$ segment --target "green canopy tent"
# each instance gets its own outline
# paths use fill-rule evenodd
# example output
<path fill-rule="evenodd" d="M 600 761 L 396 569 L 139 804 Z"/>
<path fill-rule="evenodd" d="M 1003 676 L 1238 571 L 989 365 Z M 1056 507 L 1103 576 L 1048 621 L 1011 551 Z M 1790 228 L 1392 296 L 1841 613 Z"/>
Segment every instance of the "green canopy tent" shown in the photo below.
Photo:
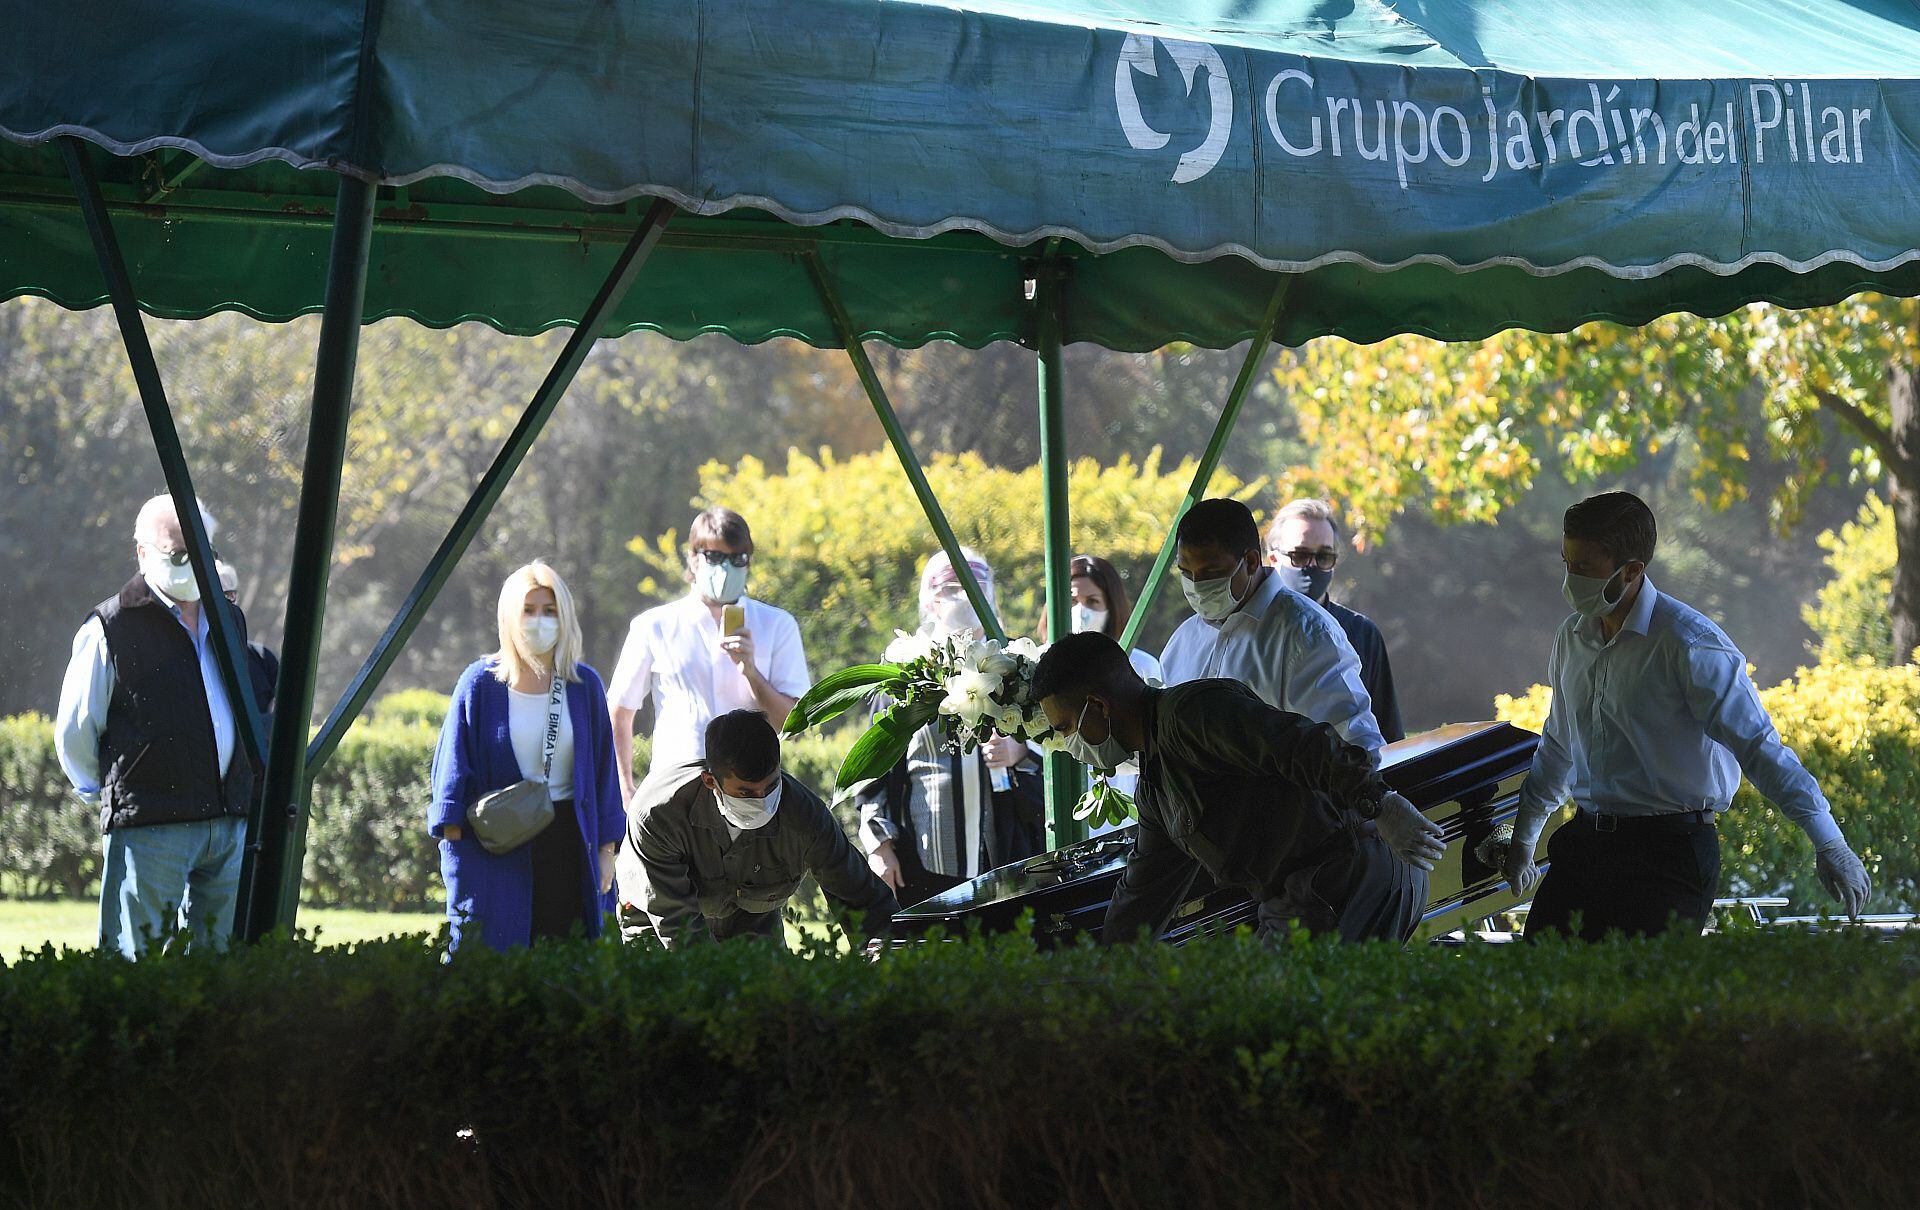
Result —
<path fill-rule="evenodd" d="M 72 308 L 113 304 L 204 590 L 212 572 L 186 465 L 140 315 L 189 318 L 228 308 L 269 320 L 323 313 L 274 733 L 250 718 L 242 736 L 267 762 L 266 806 L 253 825 L 240 928 L 251 937 L 293 916 L 306 789 L 434 597 L 597 338 L 641 328 L 680 338 L 714 330 L 748 343 L 783 335 L 849 353 L 943 546 L 956 545 L 862 345 L 1018 341 L 1038 352 L 1050 624 L 1066 630 L 1066 450 L 1059 371 L 1064 342 L 1142 351 L 1177 341 L 1251 348 L 1187 498 L 1203 491 L 1268 344 L 1332 334 L 1366 342 L 1406 331 L 1465 341 L 1513 326 L 1559 331 L 1599 318 L 1633 325 L 1678 309 L 1717 314 L 1755 300 L 1814 306 L 1863 290 L 1920 294 L 1920 12 L 1899 0 L 1401 0 L 1271 0 L 1186 4 L 1163 0 L 710 0 L 704 3 L 458 0 L 126 0 L 122 3 L 18 6 L 0 24 L 0 297 L 39 294 Z M 310 741 L 314 678 L 359 326 L 389 315 L 440 327 L 475 319 L 514 334 L 573 325 L 565 351 L 349 690 Z M 209 591 L 230 686 L 242 681 L 222 598 Z M 1065 836 L 1066 767 L 1050 769 L 1050 824 Z M 1165 575 L 1170 540 L 1142 596 Z"/>

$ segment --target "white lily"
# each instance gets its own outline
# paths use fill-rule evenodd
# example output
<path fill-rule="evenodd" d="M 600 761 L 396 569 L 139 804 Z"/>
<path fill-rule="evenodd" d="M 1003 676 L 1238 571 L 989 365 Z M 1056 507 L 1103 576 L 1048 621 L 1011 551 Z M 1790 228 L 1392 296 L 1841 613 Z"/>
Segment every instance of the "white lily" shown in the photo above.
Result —
<path fill-rule="evenodd" d="M 930 636 L 896 630 L 895 637 L 886 648 L 884 658 L 886 662 L 903 665 L 930 658 L 934 655 L 936 644 Z"/>
<path fill-rule="evenodd" d="M 945 696 L 940 706 L 940 713 L 956 716 L 970 726 L 977 723 L 998 705 L 992 701 L 992 694 L 1000 688 L 1000 678 L 980 671 L 963 671 L 945 681 Z"/>

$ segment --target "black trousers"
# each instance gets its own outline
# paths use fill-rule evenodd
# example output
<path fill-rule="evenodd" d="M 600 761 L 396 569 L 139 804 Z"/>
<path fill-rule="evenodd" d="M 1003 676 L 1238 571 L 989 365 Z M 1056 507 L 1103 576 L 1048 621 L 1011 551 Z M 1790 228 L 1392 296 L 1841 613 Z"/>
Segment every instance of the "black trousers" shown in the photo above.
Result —
<path fill-rule="evenodd" d="M 530 841 L 532 868 L 531 939 L 565 939 L 584 926 L 585 851 L 573 800 L 555 801 L 553 822 Z"/>
<path fill-rule="evenodd" d="M 1675 921 L 1696 934 L 1704 925 L 1716 893 L 1720 863 L 1717 832 L 1713 823 L 1661 818 L 1617 820 L 1617 830 L 1601 831 L 1592 815 L 1582 812 L 1550 838 L 1547 856 L 1551 864 L 1528 913 L 1524 935 L 1530 939 L 1548 932 L 1572 933 L 1574 916 L 1581 917 L 1577 935 L 1582 940 L 1598 940 L 1612 930 L 1640 937 L 1662 933 Z"/>

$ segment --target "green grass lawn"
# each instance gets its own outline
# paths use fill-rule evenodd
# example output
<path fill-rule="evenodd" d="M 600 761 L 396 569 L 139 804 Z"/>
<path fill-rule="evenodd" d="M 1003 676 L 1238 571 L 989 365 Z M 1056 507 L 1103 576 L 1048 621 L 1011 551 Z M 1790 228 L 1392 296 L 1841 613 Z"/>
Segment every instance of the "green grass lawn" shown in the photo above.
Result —
<path fill-rule="evenodd" d="M 91 948 L 97 940 L 98 906 L 95 900 L 0 900 L 0 962 L 10 962 L 24 952 L 38 951 L 45 943 L 60 947 Z M 395 913 L 313 908 L 302 908 L 296 925 L 305 932 L 316 933 L 321 944 L 336 945 L 400 934 L 427 934 L 438 928 L 444 917 L 441 913 Z"/>

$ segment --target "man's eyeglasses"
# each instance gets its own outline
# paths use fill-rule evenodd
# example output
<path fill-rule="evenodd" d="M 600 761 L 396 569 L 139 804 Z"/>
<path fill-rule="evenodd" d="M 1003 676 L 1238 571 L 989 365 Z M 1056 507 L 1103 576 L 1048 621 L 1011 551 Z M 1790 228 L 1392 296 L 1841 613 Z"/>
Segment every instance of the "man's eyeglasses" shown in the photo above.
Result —
<path fill-rule="evenodd" d="M 162 551 L 155 551 L 164 557 L 172 566 L 179 567 L 187 566 L 191 559 L 190 553 L 186 548 L 170 552 Z M 218 553 L 217 548 L 210 548 L 210 553 L 214 559 L 218 560 Z"/>
<path fill-rule="evenodd" d="M 730 564 L 735 567 L 747 567 L 751 560 L 751 552 L 731 552 L 709 549 L 695 551 L 697 556 L 704 559 L 707 564 L 716 566 Z"/>
<path fill-rule="evenodd" d="M 1316 568 L 1320 570 L 1332 570 L 1336 565 L 1339 557 L 1337 551 L 1329 550 L 1311 550 L 1303 548 L 1299 548 L 1285 552 L 1270 552 L 1277 558 L 1283 558 L 1296 569 Z"/>

